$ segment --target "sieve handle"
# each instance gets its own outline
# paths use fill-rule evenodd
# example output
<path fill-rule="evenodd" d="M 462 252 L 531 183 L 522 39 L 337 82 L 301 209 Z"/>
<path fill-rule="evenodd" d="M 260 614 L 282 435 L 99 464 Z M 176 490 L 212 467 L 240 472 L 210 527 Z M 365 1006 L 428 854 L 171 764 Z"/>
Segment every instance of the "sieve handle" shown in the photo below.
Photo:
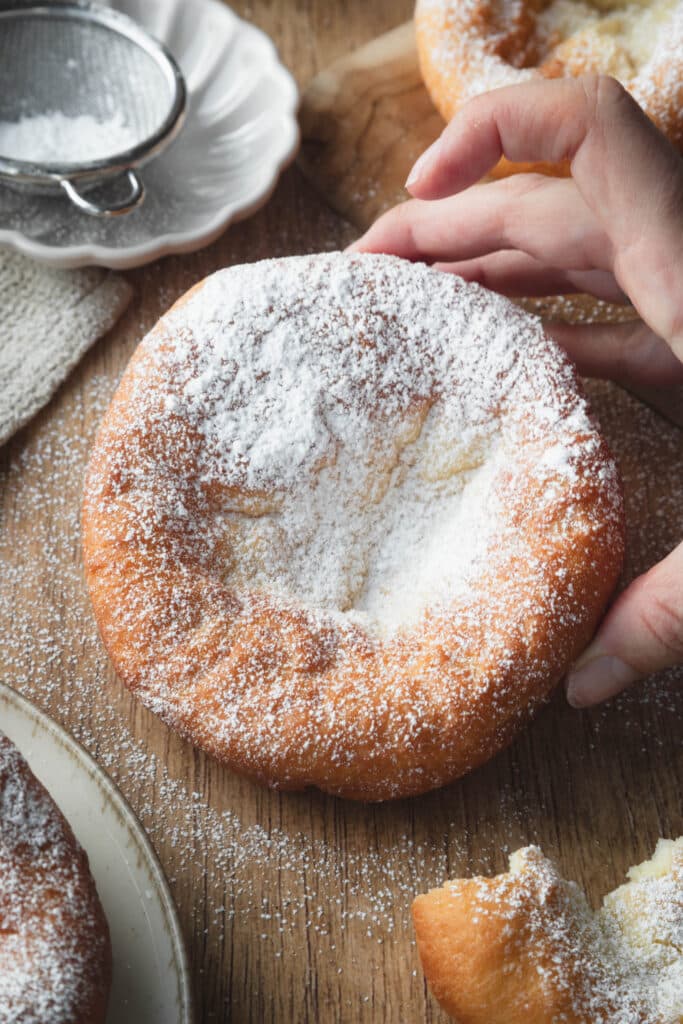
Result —
<path fill-rule="evenodd" d="M 130 188 L 130 192 L 126 198 L 110 205 L 100 205 L 91 201 L 79 192 L 74 183 L 67 178 L 60 179 L 59 184 L 70 200 L 77 208 L 92 216 L 108 217 L 127 213 L 139 206 L 143 201 L 145 194 L 143 182 L 133 169 L 127 169 L 126 174 Z"/>

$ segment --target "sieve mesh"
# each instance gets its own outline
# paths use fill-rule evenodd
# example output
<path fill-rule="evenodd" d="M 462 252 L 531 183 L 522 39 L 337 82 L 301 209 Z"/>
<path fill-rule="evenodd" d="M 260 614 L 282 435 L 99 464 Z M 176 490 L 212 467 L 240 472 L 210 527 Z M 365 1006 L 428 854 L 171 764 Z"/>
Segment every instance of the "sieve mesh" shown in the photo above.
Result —
<path fill-rule="evenodd" d="M 23 158 L 17 152 L 11 153 L 13 135 L 10 127 L 30 119 L 58 115 L 72 119 L 88 117 L 105 126 L 115 117 L 118 125 L 125 124 L 125 134 L 113 132 L 103 143 L 105 150 L 96 156 L 99 161 L 113 160 L 119 153 L 144 144 L 160 131 L 173 110 L 176 94 L 173 78 L 143 46 L 106 23 L 84 17 L 84 10 L 56 7 L 5 11 L 0 3 L 0 121 L 8 131 L 1 136 L 0 157 L 10 160 Z M 73 133 L 65 132 L 61 143 L 58 131 L 52 141 L 48 164 L 74 165 L 84 161 L 74 146 Z"/>

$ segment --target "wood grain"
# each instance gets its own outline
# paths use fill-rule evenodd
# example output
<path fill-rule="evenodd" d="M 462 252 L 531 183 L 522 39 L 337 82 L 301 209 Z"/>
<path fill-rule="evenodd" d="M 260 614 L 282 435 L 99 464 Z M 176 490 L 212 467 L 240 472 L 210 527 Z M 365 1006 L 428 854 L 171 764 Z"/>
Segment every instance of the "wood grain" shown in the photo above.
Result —
<path fill-rule="evenodd" d="M 335 210 L 363 231 L 385 210 L 406 199 L 404 183 L 411 167 L 419 155 L 441 132 L 445 123 L 432 104 L 421 78 L 412 22 L 408 22 L 347 54 L 315 77 L 303 93 L 300 116 L 302 139 L 299 163 L 304 173 Z"/>
<path fill-rule="evenodd" d="M 0 613 L 2 678 L 62 722 L 112 775 L 148 829 L 172 885 L 191 953 L 198 1021 L 250 1024 L 399 1024 L 435 1024 L 445 1019 L 427 993 L 417 961 L 409 915 L 411 896 L 454 874 L 503 870 L 509 850 L 532 841 L 557 858 L 564 872 L 585 884 L 594 899 L 622 878 L 627 865 L 650 854 L 657 836 L 683 833 L 680 796 L 683 695 L 680 672 L 645 685 L 608 707 L 587 714 L 570 710 L 560 693 L 513 746 L 475 774 L 450 787 L 415 800 L 365 807 L 311 793 L 278 795 L 237 778 L 185 744 L 129 696 L 113 674 L 96 633 L 82 579 L 78 518 L 82 481 L 88 448 L 110 394 L 138 340 L 179 294 L 211 270 L 237 262 L 344 246 L 352 231 L 325 207 L 295 167 L 286 172 L 268 207 L 199 254 L 168 258 L 128 275 L 136 296 L 122 322 L 89 354 L 44 412 L 0 453 Z M 594 404 L 618 456 L 626 486 L 629 520 L 628 579 L 658 559 L 683 535 L 683 434 L 615 387 L 593 385 Z M 249 15 L 276 39 L 284 58 L 302 82 L 336 58 L 409 16 L 410 2 L 254 0 Z"/>

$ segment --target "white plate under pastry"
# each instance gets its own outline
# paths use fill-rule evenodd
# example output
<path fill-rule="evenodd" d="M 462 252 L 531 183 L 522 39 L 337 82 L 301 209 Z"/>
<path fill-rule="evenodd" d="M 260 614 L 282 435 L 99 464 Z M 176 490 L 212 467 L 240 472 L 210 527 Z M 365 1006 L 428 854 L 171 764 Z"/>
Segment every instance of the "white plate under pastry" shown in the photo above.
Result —
<path fill-rule="evenodd" d="M 138 209 L 117 218 L 95 218 L 75 209 L 63 196 L 32 195 L 0 185 L 0 244 L 54 266 L 66 268 L 94 264 L 121 269 L 140 265 L 167 254 L 196 250 L 216 238 L 229 224 L 252 213 L 267 201 L 284 166 L 293 158 L 298 144 L 297 89 L 292 77 L 280 62 L 273 44 L 263 32 L 237 17 L 221 0 L 99 0 L 136 21 L 169 49 L 182 69 L 188 92 L 187 117 L 178 137 L 141 171 L 147 198 Z"/>
<path fill-rule="evenodd" d="M 113 952 L 113 980 L 107 1024 L 191 1024 L 193 1018 L 189 968 L 175 906 L 161 867 L 146 834 L 120 792 L 106 774 L 64 730 L 13 690 L 0 683 L 0 728 L 18 748 L 39 780 L 46 786 L 87 853 L 91 870 L 110 928 Z"/>

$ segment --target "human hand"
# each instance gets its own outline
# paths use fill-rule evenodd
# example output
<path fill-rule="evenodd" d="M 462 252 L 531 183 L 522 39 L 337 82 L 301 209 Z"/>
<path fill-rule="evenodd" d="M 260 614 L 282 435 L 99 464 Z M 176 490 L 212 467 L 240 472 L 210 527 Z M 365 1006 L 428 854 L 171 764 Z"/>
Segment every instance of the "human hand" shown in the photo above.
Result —
<path fill-rule="evenodd" d="M 618 325 L 547 325 L 548 330 L 586 375 L 608 377 L 630 386 L 675 387 L 683 382 L 683 161 L 625 90 L 613 78 L 589 77 L 528 83 L 487 93 L 467 103 L 413 167 L 406 186 L 415 198 L 387 212 L 350 248 L 356 251 L 385 252 L 430 263 L 509 295 L 534 295 L 586 291 L 609 301 L 631 301 L 642 319 Z M 655 671 L 683 663 L 683 543 L 665 559 L 631 584 L 614 603 L 593 640 L 567 676 L 567 697 L 574 706 L 591 706 Z M 503 155 L 515 162 L 570 160 L 572 178 L 562 179 L 526 173 L 483 185 L 475 184 Z"/>

